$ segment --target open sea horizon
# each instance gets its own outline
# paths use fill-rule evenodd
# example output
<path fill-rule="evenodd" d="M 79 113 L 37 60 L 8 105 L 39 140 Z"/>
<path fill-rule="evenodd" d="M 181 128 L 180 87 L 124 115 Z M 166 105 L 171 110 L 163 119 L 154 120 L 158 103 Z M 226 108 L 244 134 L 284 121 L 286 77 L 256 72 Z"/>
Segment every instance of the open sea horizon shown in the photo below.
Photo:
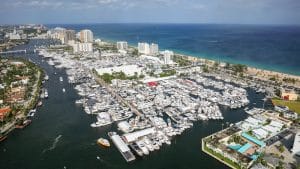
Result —
<path fill-rule="evenodd" d="M 300 26 L 276 25 L 250 25 L 228 24 L 162 24 L 120 23 L 113 24 L 111 23 L 104 23 L 102 24 L 57 24 L 45 25 L 51 29 L 58 26 L 79 31 L 82 29 L 88 29 L 92 30 L 94 34 L 94 38 L 99 38 L 103 40 L 112 42 L 121 41 L 127 41 L 132 46 L 137 46 L 138 42 L 158 43 L 160 50 L 172 50 L 177 53 L 186 55 L 218 61 L 239 64 L 244 64 L 252 67 L 296 75 L 300 75 Z"/>

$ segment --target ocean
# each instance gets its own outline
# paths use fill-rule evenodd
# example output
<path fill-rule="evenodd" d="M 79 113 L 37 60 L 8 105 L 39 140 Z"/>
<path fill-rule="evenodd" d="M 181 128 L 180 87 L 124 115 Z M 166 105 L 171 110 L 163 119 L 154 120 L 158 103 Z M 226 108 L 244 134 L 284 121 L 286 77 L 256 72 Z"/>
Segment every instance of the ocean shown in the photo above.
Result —
<path fill-rule="evenodd" d="M 261 25 L 236 25 L 214 24 L 124 24 L 83 24 L 49 25 L 45 25 L 51 28 L 59 26 L 78 31 L 82 29 L 89 29 L 93 31 L 94 37 L 113 42 L 118 41 L 127 41 L 130 45 L 137 46 L 138 42 L 158 43 L 161 50 L 166 49 L 172 50 L 178 53 L 220 61 L 232 63 L 239 63 L 258 68 L 282 72 L 296 75 L 300 75 L 300 26 Z"/>

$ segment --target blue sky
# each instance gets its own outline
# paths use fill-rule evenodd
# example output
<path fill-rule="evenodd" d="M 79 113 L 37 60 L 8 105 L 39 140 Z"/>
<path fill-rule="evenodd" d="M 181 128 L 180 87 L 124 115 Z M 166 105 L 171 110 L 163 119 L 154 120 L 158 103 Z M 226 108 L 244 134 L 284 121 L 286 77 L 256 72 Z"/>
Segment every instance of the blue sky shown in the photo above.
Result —
<path fill-rule="evenodd" d="M 108 23 L 130 22 L 131 23 L 225 23 L 248 24 L 300 24 L 300 0 L 0 0 L 0 24 L 29 23 Z"/>

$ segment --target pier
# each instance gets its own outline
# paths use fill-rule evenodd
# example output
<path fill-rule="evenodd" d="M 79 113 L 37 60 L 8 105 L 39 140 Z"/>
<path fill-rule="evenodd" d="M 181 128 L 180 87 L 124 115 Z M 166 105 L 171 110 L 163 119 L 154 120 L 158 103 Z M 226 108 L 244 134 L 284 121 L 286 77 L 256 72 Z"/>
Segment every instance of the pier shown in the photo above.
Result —
<path fill-rule="evenodd" d="M 0 54 L 18 54 L 25 53 L 26 55 L 27 51 L 26 49 L 24 50 L 16 50 L 8 51 L 0 52 Z"/>
<path fill-rule="evenodd" d="M 121 138 L 119 135 L 111 133 L 109 133 L 109 135 L 111 139 L 124 158 L 127 162 L 134 161 L 136 158 L 135 157 L 127 145 Z"/>

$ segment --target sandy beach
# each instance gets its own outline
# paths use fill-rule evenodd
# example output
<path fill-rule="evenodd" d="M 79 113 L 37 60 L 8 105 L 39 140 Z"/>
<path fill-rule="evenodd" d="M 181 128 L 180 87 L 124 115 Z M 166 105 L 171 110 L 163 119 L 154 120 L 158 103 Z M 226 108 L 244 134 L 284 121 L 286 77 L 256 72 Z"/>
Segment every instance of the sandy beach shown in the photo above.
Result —
<path fill-rule="evenodd" d="M 249 75 L 255 76 L 260 79 L 265 80 L 270 80 L 270 78 L 276 78 L 277 81 L 280 82 L 291 85 L 292 86 L 300 88 L 300 76 L 294 75 L 273 71 L 256 68 L 245 65 L 247 66 L 247 70 L 245 73 Z M 184 57 L 193 62 L 200 61 L 208 64 L 212 64 L 216 62 L 213 60 L 205 59 L 200 57 L 188 56 L 180 54 L 175 54 Z M 294 84 L 292 83 L 284 82 L 283 79 L 295 79 L 295 83 Z"/>

